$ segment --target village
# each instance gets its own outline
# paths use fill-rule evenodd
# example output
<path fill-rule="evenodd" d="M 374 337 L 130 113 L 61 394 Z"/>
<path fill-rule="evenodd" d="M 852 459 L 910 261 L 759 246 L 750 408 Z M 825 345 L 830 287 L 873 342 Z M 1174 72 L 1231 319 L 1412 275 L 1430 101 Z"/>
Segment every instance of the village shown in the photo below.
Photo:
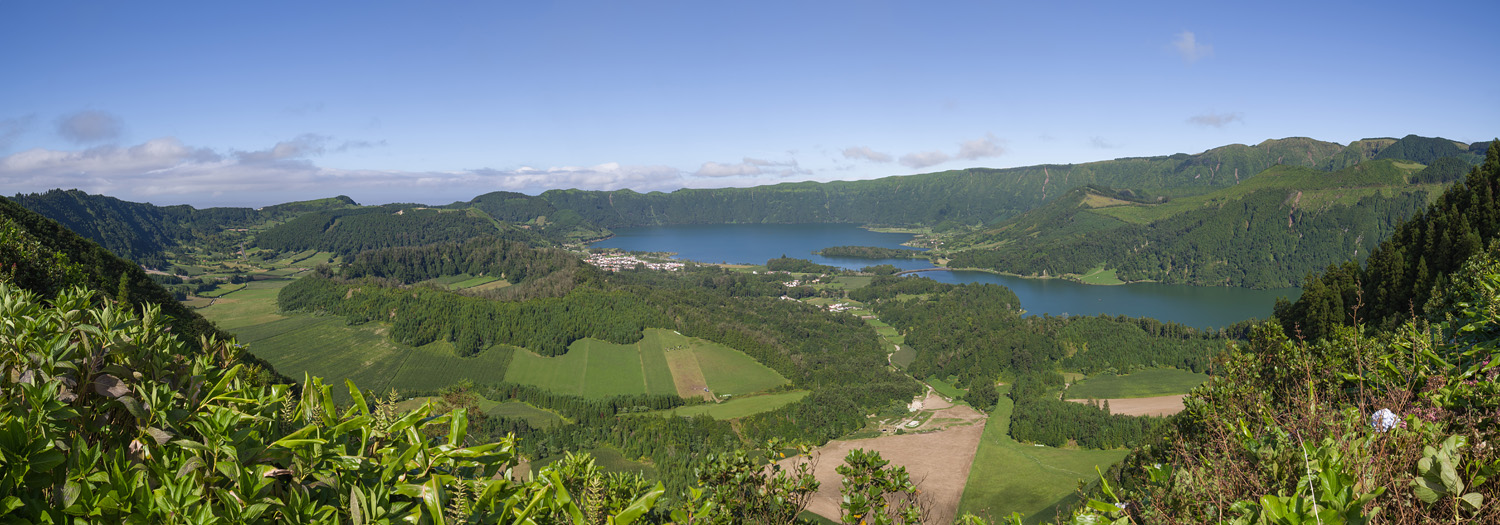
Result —
<path fill-rule="evenodd" d="M 684 267 L 684 263 L 676 262 L 650 262 L 630 255 L 612 254 L 590 254 L 584 259 L 587 263 L 603 269 L 616 272 L 625 269 L 635 269 L 638 265 L 651 270 L 672 271 L 679 271 Z"/>

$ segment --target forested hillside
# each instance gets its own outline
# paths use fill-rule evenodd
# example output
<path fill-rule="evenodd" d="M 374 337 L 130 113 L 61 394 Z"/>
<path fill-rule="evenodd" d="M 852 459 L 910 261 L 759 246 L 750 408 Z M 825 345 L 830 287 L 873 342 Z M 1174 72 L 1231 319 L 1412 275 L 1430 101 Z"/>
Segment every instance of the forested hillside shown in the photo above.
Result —
<path fill-rule="evenodd" d="M 1238 345 L 1218 361 L 1218 374 L 1186 399 L 1187 408 L 1157 440 L 1139 448 L 1110 474 L 1088 506 L 1106 510 L 1108 518 L 1140 523 L 1193 523 L 1210 516 L 1229 523 L 1500 523 L 1499 450 L 1493 445 L 1500 436 L 1500 266 L 1500 243 L 1493 239 L 1500 210 L 1493 198 L 1500 161 L 1491 147 L 1484 164 L 1421 215 L 1405 224 L 1363 266 L 1353 263 L 1338 266 L 1308 283 L 1301 301 L 1278 309 L 1283 324 L 1271 322 L 1256 328 L 1247 344 Z"/>
<path fill-rule="evenodd" d="M 543 236 L 558 242 L 573 242 L 593 240 L 611 236 L 610 231 L 585 219 L 573 210 L 559 209 L 543 198 L 518 193 L 501 191 L 483 194 L 467 202 L 454 203 L 446 207 L 452 209 L 476 209 L 496 220 L 533 228 Z"/>
<path fill-rule="evenodd" d="M 558 208 L 576 211 L 583 218 L 608 228 L 665 224 L 788 223 L 938 224 L 948 221 L 970 224 L 999 221 L 1030 209 L 1077 186 L 1089 184 L 1191 193 L 1198 193 L 1230 185 L 1275 165 L 1319 166 L 1344 148 L 1340 145 L 1301 137 L 1266 141 L 1254 146 L 1230 145 L 1195 154 L 1123 159 L 1070 165 L 1046 165 L 1007 169 L 981 168 L 851 182 L 791 183 L 740 189 L 686 189 L 669 192 L 551 190 L 540 195 Z"/>
<path fill-rule="evenodd" d="M 1280 166 L 1265 171 L 1238 185 L 1202 195 L 1173 199 L 1145 199 L 1130 191 L 1096 187 L 1077 188 L 1064 197 L 989 229 L 962 236 L 950 242 L 951 266 L 985 268 L 1026 275 L 1082 274 L 1098 267 L 1114 269 L 1121 280 L 1267 288 L 1296 286 L 1311 271 L 1365 256 L 1402 221 L 1420 211 L 1441 187 L 1439 183 L 1418 183 L 1413 180 L 1428 170 L 1418 164 L 1378 159 L 1330 173 L 1300 167 Z"/>
<path fill-rule="evenodd" d="M 1427 316 L 1432 308 L 1440 308 L 1448 305 L 1433 302 L 1467 259 L 1481 251 L 1500 234 L 1500 148 L 1491 147 L 1483 164 L 1472 171 L 1463 182 L 1452 186 L 1421 213 L 1402 225 L 1373 251 L 1364 265 L 1348 262 L 1329 267 L 1325 273 L 1306 282 L 1301 296 L 1295 303 L 1278 305 L 1276 315 L 1284 328 L 1314 340 L 1331 334 L 1335 326 L 1353 326 L 1356 322 L 1371 327 L 1391 328 L 1406 320 Z"/>
<path fill-rule="evenodd" d="M 257 247 L 283 252 L 314 250 L 331 252 L 341 256 L 349 256 L 363 251 L 400 246 L 411 246 L 468 240 L 475 237 L 505 235 L 523 239 L 530 236 L 514 229 L 500 230 L 488 219 L 460 211 L 448 211 L 397 204 L 308 213 L 260 233 L 254 241 Z"/>
<path fill-rule="evenodd" d="M 102 245 L 119 256 L 152 268 L 164 268 L 168 265 L 164 253 L 184 241 L 229 227 L 246 227 L 261 221 L 261 213 L 248 208 L 217 208 L 197 209 L 184 205 L 161 207 L 143 203 L 133 203 L 102 195 L 91 195 L 78 190 L 52 190 L 41 194 L 16 195 L 15 201 L 22 206 L 60 223 L 70 230 Z"/>

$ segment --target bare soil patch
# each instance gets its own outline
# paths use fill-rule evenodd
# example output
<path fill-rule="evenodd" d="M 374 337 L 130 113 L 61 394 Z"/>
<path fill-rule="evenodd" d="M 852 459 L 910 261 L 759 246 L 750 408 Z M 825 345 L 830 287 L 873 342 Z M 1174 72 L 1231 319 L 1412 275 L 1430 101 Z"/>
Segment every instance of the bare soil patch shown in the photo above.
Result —
<path fill-rule="evenodd" d="M 1164 396 L 1137 398 L 1108 399 L 1111 414 L 1115 414 L 1135 416 L 1149 415 L 1154 416 L 1165 416 L 1175 414 L 1184 409 L 1183 400 L 1184 394 Z M 1070 399 L 1069 401 L 1081 403 L 1089 403 L 1087 399 Z M 1105 400 L 1097 400 L 1102 404 Z"/>
<path fill-rule="evenodd" d="M 835 470 L 851 450 L 858 449 L 878 452 L 894 466 L 903 466 L 921 491 L 921 501 L 929 510 L 927 523 L 950 523 L 954 520 L 983 430 L 985 415 L 967 406 L 951 404 L 929 390 L 919 414 L 932 413 L 925 423 L 916 428 L 902 427 L 913 433 L 864 439 L 832 441 L 815 452 L 818 461 L 813 473 L 821 484 L 819 490 L 811 499 L 808 510 L 838 522 L 840 514 L 841 477 Z"/>
<path fill-rule="evenodd" d="M 675 387 L 679 396 L 685 398 L 698 397 L 712 401 L 716 399 L 707 388 L 706 380 L 694 352 L 686 348 L 664 350 L 665 358 L 672 375 Z"/>

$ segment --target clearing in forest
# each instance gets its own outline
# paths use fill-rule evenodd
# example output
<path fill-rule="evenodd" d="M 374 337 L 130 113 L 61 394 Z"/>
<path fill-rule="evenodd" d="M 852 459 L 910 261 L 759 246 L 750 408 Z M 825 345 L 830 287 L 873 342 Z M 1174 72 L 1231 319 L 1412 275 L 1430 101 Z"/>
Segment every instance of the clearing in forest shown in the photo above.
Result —
<path fill-rule="evenodd" d="M 819 490 L 810 501 L 808 511 L 836 520 L 839 516 L 841 477 L 836 470 L 850 450 L 877 451 L 894 466 L 903 466 L 921 491 L 920 502 L 929 509 L 928 523 L 951 523 L 956 517 L 985 424 L 985 415 L 966 405 L 951 405 L 929 389 L 924 405 L 936 409 L 914 433 L 848 440 L 835 440 L 816 450 L 814 474 L 821 484 Z"/>
<path fill-rule="evenodd" d="M 959 512 L 970 512 L 995 522 L 1013 512 L 1020 512 L 1029 518 L 1039 515 L 1051 521 L 1058 503 L 1073 497 L 1079 481 L 1087 482 L 1097 479 L 1096 467 L 1102 470 L 1119 461 L 1127 454 L 1127 450 L 1099 450 L 1056 448 L 1016 442 L 1008 435 L 1013 403 L 1008 396 L 1009 384 L 998 387 L 1000 399 L 985 425 L 965 486 Z"/>
<path fill-rule="evenodd" d="M 715 394 L 743 394 L 761 391 L 785 384 L 787 380 L 742 352 L 705 340 L 683 336 L 671 330 L 646 329 L 640 342 L 627 345 L 618 345 L 593 339 L 584 339 L 571 344 L 567 353 L 553 357 L 542 357 L 528 351 L 518 350 L 505 375 L 506 381 L 535 385 L 562 393 L 594 397 L 641 393 L 701 396 L 705 386 Z"/>

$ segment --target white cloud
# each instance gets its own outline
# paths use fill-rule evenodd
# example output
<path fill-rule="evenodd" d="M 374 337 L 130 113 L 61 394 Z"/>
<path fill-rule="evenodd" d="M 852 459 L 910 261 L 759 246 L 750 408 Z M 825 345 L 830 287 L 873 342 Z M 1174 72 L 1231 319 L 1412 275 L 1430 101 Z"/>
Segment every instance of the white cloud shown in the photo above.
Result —
<path fill-rule="evenodd" d="M 887 154 L 875 151 L 868 147 L 862 146 L 845 148 L 842 152 L 843 158 L 858 159 L 862 159 L 882 163 L 886 163 L 891 161 L 892 157 Z"/>
<path fill-rule="evenodd" d="M 1190 31 L 1183 31 L 1177 35 L 1177 39 L 1173 41 L 1172 46 L 1186 63 L 1193 63 L 1203 58 L 1210 57 L 1213 53 L 1213 49 L 1211 45 L 1203 44 L 1199 43 L 1194 33 Z"/>
<path fill-rule="evenodd" d="M 1233 112 L 1229 113 L 1209 113 L 1193 116 L 1187 119 L 1188 123 L 1206 127 L 1210 127 L 1221 128 L 1233 122 L 1243 122 L 1242 114 L 1238 112 Z"/>
<path fill-rule="evenodd" d="M 119 137 L 124 124 L 119 118 L 109 113 L 95 110 L 85 110 L 59 118 L 57 122 L 57 132 L 64 138 L 75 143 L 81 144 L 111 140 Z"/>
<path fill-rule="evenodd" d="M 1108 141 L 1104 138 L 1099 136 L 1090 137 L 1090 144 L 1093 148 L 1102 149 L 1111 149 L 1119 146 Z"/>
<path fill-rule="evenodd" d="M 31 149 L 0 158 L 0 186 L 18 191 L 42 191 L 53 188 L 75 188 L 132 200 L 165 199 L 176 202 L 214 202 L 238 205 L 275 203 L 315 196 L 342 194 L 408 202 L 418 199 L 437 199 L 429 202 L 449 201 L 495 190 L 534 192 L 557 188 L 667 190 L 684 187 L 685 176 L 679 169 L 666 166 L 633 166 L 609 163 L 586 167 L 523 168 L 506 170 L 480 169 L 441 172 L 420 172 L 322 168 L 302 158 L 321 152 L 329 137 L 306 135 L 258 151 L 235 151 L 223 156 L 210 149 L 189 147 L 174 137 L 165 137 L 127 148 L 103 146 L 77 151 Z"/>
<path fill-rule="evenodd" d="M 947 162 L 950 158 L 949 154 L 939 151 L 930 151 L 926 152 L 913 153 L 901 156 L 899 162 L 903 165 L 913 169 L 919 169 Z"/>
<path fill-rule="evenodd" d="M 705 162 L 694 175 L 705 177 L 721 177 L 742 176 L 759 175 L 761 171 L 758 165 L 748 163 L 734 164 L 722 164 L 715 162 Z"/>
<path fill-rule="evenodd" d="M 269 149 L 254 151 L 237 151 L 232 154 L 243 163 L 260 163 L 299 159 L 323 154 L 325 150 L 325 144 L 329 141 L 330 137 L 310 133 L 301 135 L 291 140 L 279 142 Z"/>
<path fill-rule="evenodd" d="M 983 138 L 967 141 L 961 143 L 959 152 L 956 158 L 971 160 L 982 158 L 997 157 L 1003 155 L 1006 151 L 1000 140 L 991 133 L 989 133 Z"/>

